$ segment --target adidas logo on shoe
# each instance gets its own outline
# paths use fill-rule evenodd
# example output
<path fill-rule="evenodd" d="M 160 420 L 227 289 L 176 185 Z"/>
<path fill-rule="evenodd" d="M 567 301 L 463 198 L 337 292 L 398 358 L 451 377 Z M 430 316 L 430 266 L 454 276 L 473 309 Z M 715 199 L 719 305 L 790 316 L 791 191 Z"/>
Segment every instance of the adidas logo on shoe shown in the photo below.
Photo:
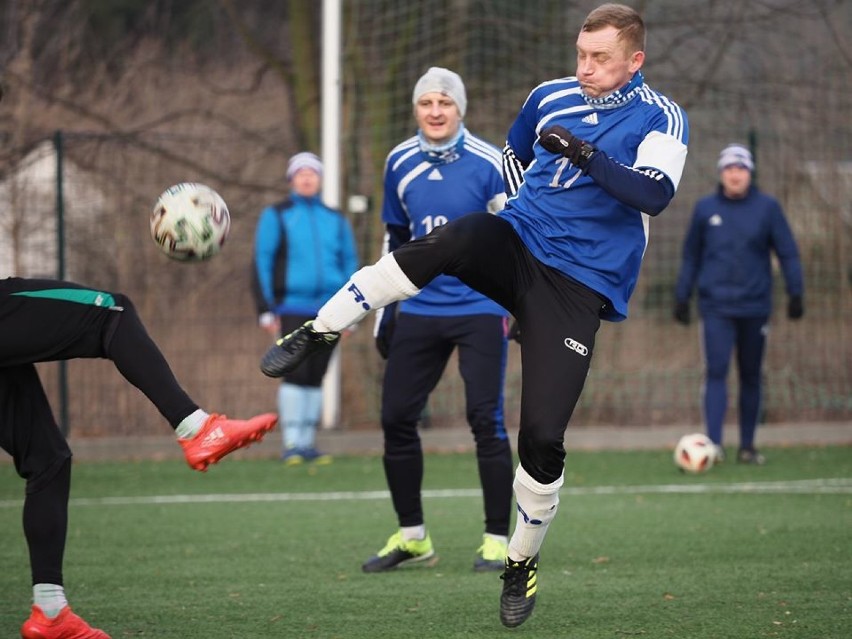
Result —
<path fill-rule="evenodd" d="M 231 420 L 222 415 L 210 415 L 196 436 L 191 438 L 182 438 L 177 441 L 183 449 L 188 465 L 196 470 L 205 471 L 210 464 L 214 464 L 233 451 L 247 446 L 262 439 L 265 434 L 274 428 L 277 422 L 277 414 L 267 413 L 245 420 Z"/>
<path fill-rule="evenodd" d="M 504 581 L 500 604 L 500 621 L 506 627 L 516 627 L 522 624 L 532 613 L 536 601 L 537 585 L 537 574 L 539 557 L 538 554 L 523 561 L 513 561 L 507 555 L 505 563 L 505 571 L 500 577 Z"/>
<path fill-rule="evenodd" d="M 218 426 L 208 433 L 204 438 L 200 444 L 205 447 L 215 445 L 227 437 L 220 426 Z"/>

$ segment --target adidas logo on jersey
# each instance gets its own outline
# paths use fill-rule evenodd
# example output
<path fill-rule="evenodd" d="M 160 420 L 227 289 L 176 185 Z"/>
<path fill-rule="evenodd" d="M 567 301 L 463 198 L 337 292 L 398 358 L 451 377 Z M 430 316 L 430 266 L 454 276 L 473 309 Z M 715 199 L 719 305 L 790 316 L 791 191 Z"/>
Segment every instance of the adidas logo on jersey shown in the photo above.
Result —
<path fill-rule="evenodd" d="M 436 180 L 440 181 L 443 180 L 442 174 L 440 172 L 437 168 L 433 168 L 431 172 L 429 174 L 427 178 L 429 180 Z"/>
<path fill-rule="evenodd" d="M 592 113 L 582 118 L 582 122 L 593 125 L 598 125 L 598 116 L 596 112 L 592 112 Z"/>

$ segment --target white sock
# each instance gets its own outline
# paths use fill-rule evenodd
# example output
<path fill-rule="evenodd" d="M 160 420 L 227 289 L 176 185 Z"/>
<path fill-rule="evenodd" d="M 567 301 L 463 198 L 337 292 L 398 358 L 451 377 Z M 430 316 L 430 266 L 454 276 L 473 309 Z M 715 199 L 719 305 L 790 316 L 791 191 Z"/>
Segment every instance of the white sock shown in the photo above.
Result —
<path fill-rule="evenodd" d="M 564 474 L 555 482 L 548 484 L 542 484 L 533 479 L 519 463 L 513 485 L 518 508 L 515 530 L 509 543 L 508 555 L 512 561 L 521 561 L 534 556 L 539 552 L 550 523 L 555 516 L 559 502 L 559 490 L 564 482 Z"/>
<path fill-rule="evenodd" d="M 426 528 L 424 523 L 418 526 L 404 527 L 400 527 L 402 539 L 407 541 L 412 540 L 423 540 L 426 536 Z"/>
<path fill-rule="evenodd" d="M 47 618 L 54 619 L 68 603 L 62 586 L 54 584 L 49 584 L 41 583 L 33 585 L 33 603 L 39 606 Z"/>
<path fill-rule="evenodd" d="M 192 413 L 181 421 L 175 430 L 177 437 L 181 439 L 188 439 L 194 437 L 200 430 L 210 415 L 199 408 Z"/>
<path fill-rule="evenodd" d="M 319 311 L 312 327 L 319 332 L 339 332 L 363 319 L 369 312 L 383 307 L 391 303 L 412 297 L 421 291 L 407 277 L 397 263 L 392 253 L 384 256 L 373 265 L 362 268 L 351 276 L 349 282 L 330 298 Z"/>

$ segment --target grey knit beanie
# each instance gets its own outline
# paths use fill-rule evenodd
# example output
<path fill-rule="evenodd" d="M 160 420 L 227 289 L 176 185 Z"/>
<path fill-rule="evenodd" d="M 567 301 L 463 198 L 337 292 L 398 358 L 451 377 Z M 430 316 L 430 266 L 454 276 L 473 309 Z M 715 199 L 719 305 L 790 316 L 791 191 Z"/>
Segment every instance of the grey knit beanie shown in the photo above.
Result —
<path fill-rule="evenodd" d="M 733 143 L 724 148 L 721 152 L 717 164 L 717 171 L 721 171 L 729 166 L 736 165 L 747 169 L 750 171 L 754 171 L 754 164 L 751 152 L 744 145 Z"/>
<path fill-rule="evenodd" d="M 323 172 L 323 166 L 319 157 L 313 153 L 307 152 L 300 152 L 291 157 L 288 163 L 287 172 L 287 179 L 290 180 L 297 171 L 304 169 L 310 169 L 314 171 L 322 178 Z"/>
<path fill-rule="evenodd" d="M 467 101 L 464 83 L 457 73 L 442 67 L 431 67 L 416 83 L 412 97 L 412 103 L 416 105 L 421 96 L 427 93 L 436 92 L 450 97 L 457 105 L 461 118 L 465 116 Z"/>

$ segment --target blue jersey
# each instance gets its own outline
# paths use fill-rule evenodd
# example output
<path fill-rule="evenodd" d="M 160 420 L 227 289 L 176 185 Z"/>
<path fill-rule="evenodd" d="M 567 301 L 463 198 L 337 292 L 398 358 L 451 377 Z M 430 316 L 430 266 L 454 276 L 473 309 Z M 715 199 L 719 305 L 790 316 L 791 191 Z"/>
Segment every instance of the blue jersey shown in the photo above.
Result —
<path fill-rule="evenodd" d="M 688 301 L 697 283 L 700 312 L 732 317 L 769 316 L 772 304 L 772 278 L 771 251 L 776 252 L 784 277 L 788 296 L 803 295 L 803 278 L 797 245 L 778 200 L 751 186 L 745 198 L 732 199 L 725 196 L 721 188 L 715 194 L 702 198 L 696 203 L 691 223 L 684 241 L 682 266 L 675 292 L 678 301 Z"/>
<path fill-rule="evenodd" d="M 394 148 L 386 160 L 384 182 L 383 222 L 390 227 L 408 227 L 411 239 L 422 237 L 438 226 L 470 213 L 499 211 L 506 200 L 500 150 L 465 130 L 454 152 L 444 159 L 438 160 L 421 151 L 418 136 L 411 137 Z M 415 296 L 401 303 L 400 311 L 424 315 L 454 316 L 480 314 L 507 315 L 506 311 L 492 300 L 466 286 L 456 277 L 439 275 Z"/>
<path fill-rule="evenodd" d="M 341 212 L 327 206 L 317 197 L 305 197 L 293 194 L 286 202 L 263 209 L 256 228 L 254 264 L 258 290 L 258 312 L 270 311 L 280 315 L 314 315 L 319 309 L 347 280 L 350 274 L 359 267 L 353 230 L 349 222 Z"/>
<path fill-rule="evenodd" d="M 502 213 L 537 259 L 597 292 L 609 300 L 602 318 L 619 322 L 627 317 L 629 299 L 636 285 L 642 258 L 648 242 L 649 214 L 611 194 L 619 189 L 609 189 L 592 175 L 584 173 L 562 156 L 549 152 L 538 143 L 538 135 L 543 128 L 559 124 L 577 137 L 591 143 L 611 162 L 625 170 L 613 178 L 641 174 L 651 181 L 669 180 L 671 187 L 667 203 L 680 181 L 687 153 L 688 127 L 685 113 L 672 101 L 648 87 L 637 72 L 629 99 L 604 107 L 593 107 L 586 102 L 577 79 L 570 77 L 546 82 L 533 89 L 508 133 L 507 146 L 525 168 L 522 182 Z"/>

